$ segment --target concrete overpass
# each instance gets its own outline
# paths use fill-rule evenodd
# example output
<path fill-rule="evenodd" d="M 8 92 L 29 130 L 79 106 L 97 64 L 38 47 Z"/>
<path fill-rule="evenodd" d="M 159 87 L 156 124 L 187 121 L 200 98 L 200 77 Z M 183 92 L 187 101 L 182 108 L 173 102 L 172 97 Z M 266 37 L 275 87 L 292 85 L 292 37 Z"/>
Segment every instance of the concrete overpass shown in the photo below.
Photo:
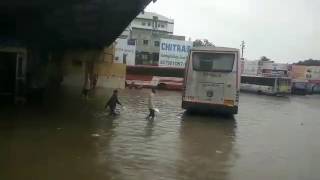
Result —
<path fill-rule="evenodd" d="M 88 50 L 101 50 L 113 42 L 133 19 L 152 1 L 150 0 L 30 0 L 26 1 L 20 0 L 2 0 L 0 4 L 0 76 L 1 82 L 5 82 L 0 89 L 0 94 L 13 93 L 17 97 L 24 96 L 25 88 L 30 81 L 30 76 L 40 77 L 44 74 L 39 73 L 39 70 L 43 69 L 48 62 L 53 62 L 58 65 L 66 51 L 74 50 L 81 50 L 81 52 Z"/>
<path fill-rule="evenodd" d="M 25 43 L 34 43 L 49 46 L 50 48 L 73 47 L 102 47 L 112 42 L 138 13 L 142 11 L 151 0 L 30 0 L 26 1 L 18 0 L 2 0 L 0 3 L 0 37 L 8 37 L 16 39 Z"/>

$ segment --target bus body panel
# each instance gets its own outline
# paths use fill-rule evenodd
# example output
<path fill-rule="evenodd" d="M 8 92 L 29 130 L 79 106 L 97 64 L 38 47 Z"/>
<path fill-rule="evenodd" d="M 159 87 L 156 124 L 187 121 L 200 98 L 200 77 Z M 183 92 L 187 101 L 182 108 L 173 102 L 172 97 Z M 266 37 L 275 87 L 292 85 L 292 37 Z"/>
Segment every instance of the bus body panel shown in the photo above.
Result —
<path fill-rule="evenodd" d="M 241 83 L 240 88 L 243 91 L 254 92 L 269 95 L 287 95 L 291 93 L 291 80 L 290 78 L 282 77 L 273 77 L 253 76 L 247 76 L 243 75 L 241 79 Z"/>
<path fill-rule="evenodd" d="M 277 78 L 277 94 L 280 95 L 278 94 L 284 95 L 291 94 L 291 79 L 289 78 Z"/>
<path fill-rule="evenodd" d="M 236 74 L 228 74 L 224 75 L 221 73 L 212 73 L 200 72 L 198 73 L 194 73 L 188 77 L 187 82 L 188 82 L 186 88 L 186 96 L 189 97 L 193 97 L 201 101 L 208 101 L 217 104 L 223 104 L 225 98 L 226 99 L 234 99 L 236 95 L 236 92 L 232 90 L 237 88 L 236 87 L 235 81 L 234 83 L 226 83 L 226 81 L 230 81 L 232 79 L 236 78 Z"/>
<path fill-rule="evenodd" d="M 241 83 L 240 88 L 243 91 L 254 92 L 268 94 L 273 95 L 275 92 L 274 87 L 272 86 L 257 85 L 253 84 L 247 84 Z"/>
<path fill-rule="evenodd" d="M 228 49 L 218 49 L 212 48 L 204 51 L 192 50 L 189 55 L 186 67 L 184 87 L 184 91 L 182 101 L 182 108 L 189 110 L 191 109 L 202 110 L 210 110 L 229 113 L 236 114 L 238 110 L 239 91 L 240 86 L 239 61 L 239 51 L 235 49 L 230 50 Z M 233 55 L 234 61 L 233 59 L 232 69 L 229 71 L 217 71 L 195 70 L 194 65 L 193 55 L 197 53 L 204 54 L 204 53 L 218 55 L 216 56 Z"/>

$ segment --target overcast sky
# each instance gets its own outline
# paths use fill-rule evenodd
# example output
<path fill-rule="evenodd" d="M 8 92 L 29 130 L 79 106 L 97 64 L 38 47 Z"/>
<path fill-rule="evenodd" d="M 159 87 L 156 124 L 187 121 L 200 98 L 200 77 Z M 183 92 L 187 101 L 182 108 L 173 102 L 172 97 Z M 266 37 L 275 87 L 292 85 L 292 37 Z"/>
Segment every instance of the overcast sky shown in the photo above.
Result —
<path fill-rule="evenodd" d="M 157 0 L 157 3 L 152 3 L 145 9 L 148 11 L 159 13 L 175 20 L 175 27 L 174 34 L 190 37 L 194 40 L 198 38 L 205 38 L 211 41 L 217 46 L 224 46 L 240 48 L 241 40 L 246 42 L 245 58 L 252 60 L 257 59 L 262 56 L 266 56 L 274 60 L 281 62 L 293 62 L 299 60 L 311 58 L 320 60 L 320 0 Z"/>

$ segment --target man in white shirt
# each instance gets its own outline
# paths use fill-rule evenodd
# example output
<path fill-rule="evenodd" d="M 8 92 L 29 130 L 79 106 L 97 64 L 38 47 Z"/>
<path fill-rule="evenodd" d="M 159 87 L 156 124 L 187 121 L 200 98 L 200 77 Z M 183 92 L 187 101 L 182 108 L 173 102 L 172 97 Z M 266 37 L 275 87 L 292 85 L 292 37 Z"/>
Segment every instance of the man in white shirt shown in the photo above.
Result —
<path fill-rule="evenodd" d="M 150 95 L 149 93 L 148 101 L 149 115 L 148 114 L 147 119 L 154 119 L 155 115 L 155 110 L 154 101 L 153 103 L 154 97 L 156 92 L 154 88 L 152 88 Z"/>

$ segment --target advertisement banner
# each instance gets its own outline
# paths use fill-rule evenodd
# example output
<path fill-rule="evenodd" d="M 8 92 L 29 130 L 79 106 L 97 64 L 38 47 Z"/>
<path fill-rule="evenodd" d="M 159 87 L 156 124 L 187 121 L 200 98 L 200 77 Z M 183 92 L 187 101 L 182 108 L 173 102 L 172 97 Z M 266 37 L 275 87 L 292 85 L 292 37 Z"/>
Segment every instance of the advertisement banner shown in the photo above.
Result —
<path fill-rule="evenodd" d="M 159 66 L 164 67 L 170 67 L 183 68 L 185 67 L 185 63 L 189 52 L 192 47 L 192 43 L 191 41 L 187 41 L 168 39 L 161 39 L 160 49 L 159 56 Z"/>
<path fill-rule="evenodd" d="M 288 64 L 279 63 L 269 62 L 263 62 L 262 70 L 262 74 L 266 76 L 288 76 L 289 66 Z"/>
<path fill-rule="evenodd" d="M 263 63 L 263 65 L 262 69 L 269 69 L 275 71 L 282 71 L 280 70 L 284 71 L 287 71 L 288 69 L 288 64 L 279 63 L 275 63 L 271 62 L 273 63 Z"/>

